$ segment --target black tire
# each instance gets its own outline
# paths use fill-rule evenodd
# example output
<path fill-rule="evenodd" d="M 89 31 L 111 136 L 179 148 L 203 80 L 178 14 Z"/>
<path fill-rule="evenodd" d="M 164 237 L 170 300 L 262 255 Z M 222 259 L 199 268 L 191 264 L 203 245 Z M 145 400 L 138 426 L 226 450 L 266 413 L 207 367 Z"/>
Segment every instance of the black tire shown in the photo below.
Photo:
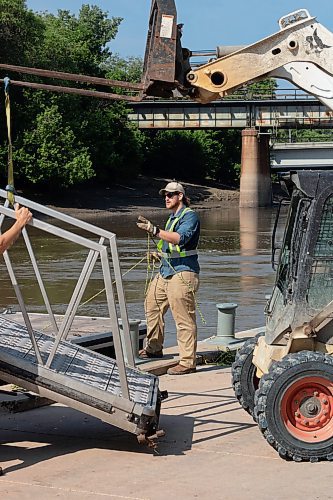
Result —
<path fill-rule="evenodd" d="M 252 417 L 254 413 L 254 396 L 259 384 L 259 380 L 256 375 L 256 367 L 252 364 L 253 356 L 253 352 L 259 337 L 265 334 L 261 333 L 256 336 L 247 340 L 243 346 L 237 352 L 234 363 L 232 365 L 232 383 L 236 397 L 241 405 Z"/>
<path fill-rule="evenodd" d="M 289 354 L 283 360 L 273 363 L 268 373 L 262 377 L 255 395 L 255 417 L 260 429 L 268 443 L 277 450 L 282 458 L 297 461 L 305 461 L 316 462 L 320 460 L 333 460 L 333 358 L 325 353 L 306 351 L 302 351 L 297 353 Z"/>

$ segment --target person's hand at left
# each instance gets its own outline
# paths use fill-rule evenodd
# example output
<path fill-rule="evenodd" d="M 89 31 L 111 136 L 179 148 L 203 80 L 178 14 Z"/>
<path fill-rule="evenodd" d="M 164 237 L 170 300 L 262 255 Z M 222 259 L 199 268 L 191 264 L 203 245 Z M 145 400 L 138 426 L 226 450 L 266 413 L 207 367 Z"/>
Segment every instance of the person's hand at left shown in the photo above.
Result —
<path fill-rule="evenodd" d="M 32 219 L 32 213 L 25 207 L 20 207 L 20 205 L 19 204 L 15 204 L 15 214 L 18 225 L 22 228 Z"/>

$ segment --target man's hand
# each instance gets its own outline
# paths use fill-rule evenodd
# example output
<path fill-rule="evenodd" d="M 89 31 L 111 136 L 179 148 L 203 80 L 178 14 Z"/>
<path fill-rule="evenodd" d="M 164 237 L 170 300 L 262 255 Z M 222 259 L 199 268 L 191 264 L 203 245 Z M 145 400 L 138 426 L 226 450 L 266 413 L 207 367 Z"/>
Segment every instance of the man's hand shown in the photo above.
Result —
<path fill-rule="evenodd" d="M 0 254 L 4 253 L 16 240 L 19 236 L 24 226 L 31 220 L 32 216 L 31 212 L 25 207 L 21 207 L 16 203 L 14 209 L 15 207 L 16 222 L 4 233 L 0 235 Z"/>
<path fill-rule="evenodd" d="M 22 229 L 32 218 L 32 213 L 25 207 L 20 207 L 19 204 L 15 204 L 15 211 L 16 219 L 18 224 Z"/>
<path fill-rule="evenodd" d="M 161 257 L 158 252 L 154 251 L 155 252 L 148 252 L 147 257 L 149 262 L 151 261 L 152 263 L 157 265 L 160 264 L 161 260 Z"/>
<path fill-rule="evenodd" d="M 15 213 L 17 221 L 19 221 L 22 225 L 26 225 L 32 218 L 32 214 L 27 207 L 20 207 L 20 206 L 17 202 L 15 205 Z"/>
<path fill-rule="evenodd" d="M 141 229 L 145 230 L 146 231 L 153 236 L 158 236 L 160 230 L 158 226 L 156 226 L 150 221 L 142 216 L 139 216 L 138 219 L 137 226 Z"/>

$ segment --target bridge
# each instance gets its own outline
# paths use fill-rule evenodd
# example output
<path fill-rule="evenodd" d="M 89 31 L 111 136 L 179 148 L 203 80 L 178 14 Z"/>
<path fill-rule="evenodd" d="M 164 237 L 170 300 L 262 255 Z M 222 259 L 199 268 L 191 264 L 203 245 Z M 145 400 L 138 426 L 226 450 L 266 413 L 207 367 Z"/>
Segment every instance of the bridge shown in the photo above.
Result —
<path fill-rule="evenodd" d="M 237 128 L 242 129 L 242 147 L 240 189 L 240 207 L 249 207 L 268 206 L 272 203 L 271 172 L 271 160 L 273 164 L 273 169 L 284 170 L 306 166 L 314 166 L 314 154 L 309 147 L 281 145 L 276 145 L 271 157 L 270 136 L 275 134 L 278 129 L 303 129 L 310 128 L 333 129 L 333 112 L 313 97 L 298 89 L 278 89 L 269 95 L 265 93 L 255 94 L 248 91 L 204 105 L 187 99 L 169 100 L 147 100 L 130 104 L 129 118 L 141 129 L 210 129 Z M 321 157 L 315 161 L 316 168 L 321 168 L 324 163 L 326 168 L 332 168 L 333 158 L 330 158 L 331 152 L 330 146 L 320 150 Z M 316 155 L 320 154 L 317 148 Z"/>
<path fill-rule="evenodd" d="M 285 171 L 302 169 L 306 168 L 319 169 L 333 169 L 333 142 L 315 142 L 303 143 L 275 143 L 271 149 L 271 168 L 275 171 Z"/>
<path fill-rule="evenodd" d="M 243 96 L 230 97 L 204 105 L 187 99 L 169 100 L 145 100 L 141 102 L 131 103 L 131 110 L 128 117 L 142 129 L 176 129 L 255 128 L 283 129 L 296 128 L 333 128 L 333 112 L 314 98 L 301 91 L 289 91 L 268 96 L 264 94 Z"/>

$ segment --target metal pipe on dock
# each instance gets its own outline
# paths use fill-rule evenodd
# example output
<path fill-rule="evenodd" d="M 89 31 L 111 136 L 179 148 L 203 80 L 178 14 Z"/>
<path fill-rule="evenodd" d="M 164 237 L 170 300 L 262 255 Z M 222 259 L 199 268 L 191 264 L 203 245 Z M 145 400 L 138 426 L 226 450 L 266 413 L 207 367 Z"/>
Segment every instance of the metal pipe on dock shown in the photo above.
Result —
<path fill-rule="evenodd" d="M 222 338 L 226 340 L 235 340 L 235 318 L 236 308 L 238 307 L 236 303 L 217 303 L 216 306 L 218 310 L 217 337 Z"/>

